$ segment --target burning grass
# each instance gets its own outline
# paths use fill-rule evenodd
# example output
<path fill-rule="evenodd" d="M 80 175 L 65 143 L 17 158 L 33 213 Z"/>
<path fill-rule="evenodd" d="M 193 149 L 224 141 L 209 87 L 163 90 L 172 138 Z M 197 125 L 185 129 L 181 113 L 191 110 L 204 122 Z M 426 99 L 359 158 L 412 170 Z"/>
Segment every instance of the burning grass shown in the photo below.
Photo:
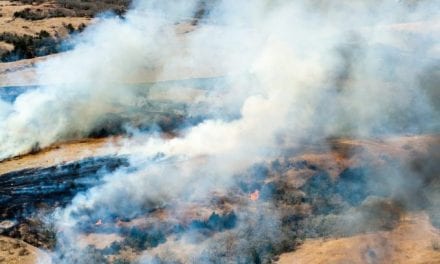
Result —
<path fill-rule="evenodd" d="M 148 259 L 154 263 L 185 263 L 194 261 L 232 263 L 269 263 L 275 261 L 280 254 L 294 250 L 308 238 L 326 238 L 351 236 L 361 233 L 385 230 L 394 230 L 407 210 L 429 210 L 429 206 L 423 203 L 409 209 L 406 202 L 391 192 L 377 187 L 386 184 L 387 178 L 377 172 L 375 157 L 382 156 L 374 152 L 369 152 L 372 145 L 362 143 L 365 150 L 346 157 L 354 162 L 352 167 L 347 167 L 335 177 L 330 176 L 325 169 L 325 160 L 309 160 L 287 156 L 273 161 L 256 164 L 244 172 L 236 176 L 236 182 L 229 190 L 211 193 L 210 199 L 195 201 L 188 203 L 177 199 L 156 207 L 151 204 L 142 210 L 146 213 L 129 217 L 122 215 L 113 215 L 85 220 L 78 228 L 87 237 L 92 234 L 113 235 L 113 241 L 109 240 L 106 247 L 96 247 L 92 240 L 84 240 L 86 250 L 81 253 L 63 251 L 63 233 L 55 235 L 45 223 L 39 220 L 61 204 L 46 202 L 46 207 L 30 207 L 30 203 L 25 199 L 15 200 L 27 209 L 23 211 L 14 210 L 18 223 L 13 227 L 2 231 L 10 236 L 17 237 L 39 247 L 54 248 L 63 253 L 54 260 L 62 262 L 65 258 L 74 258 L 79 263 L 92 259 L 98 263 L 122 263 L 141 258 Z M 404 158 L 415 150 L 423 152 L 427 145 L 406 143 L 399 156 L 395 156 L 384 165 L 391 166 L 400 158 Z M 63 165 L 58 171 L 69 171 L 69 175 L 77 174 L 81 171 L 90 171 L 90 177 L 81 173 L 85 178 L 92 177 L 97 170 L 88 170 L 85 162 L 74 165 Z M 44 171 L 32 170 L 1 176 L 5 179 L 28 173 L 35 175 Z M 431 155 L 419 155 L 416 163 L 429 163 Z M 434 192 L 426 191 L 423 186 L 417 188 L 422 188 L 428 201 Z M 111 159 L 101 159 L 102 164 L 111 164 Z M 55 200 L 59 201 L 63 193 L 57 193 Z M 46 201 L 54 197 L 49 191 Z M 430 173 L 425 172 L 421 174 L 429 178 Z M 50 178 L 42 182 L 50 183 Z M 428 147 L 426 154 L 431 153 Z M 430 141 L 428 136 L 425 143 Z M 21 185 L 17 185 L 17 192 Z M 35 212 L 27 215 L 29 211 Z"/>

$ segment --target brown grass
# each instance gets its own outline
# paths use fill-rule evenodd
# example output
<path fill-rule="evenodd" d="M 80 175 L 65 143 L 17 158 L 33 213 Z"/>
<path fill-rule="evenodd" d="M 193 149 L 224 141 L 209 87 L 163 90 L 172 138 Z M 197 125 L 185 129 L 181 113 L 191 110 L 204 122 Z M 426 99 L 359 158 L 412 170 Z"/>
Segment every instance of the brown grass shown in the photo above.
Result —
<path fill-rule="evenodd" d="M 117 138 L 101 138 L 99 139 L 87 139 L 56 144 L 49 148 L 43 150 L 36 154 L 24 155 L 0 162 L 0 175 L 5 173 L 30 168 L 47 167 L 62 163 L 78 160 L 83 158 L 96 156 L 114 154 L 118 148 Z"/>
<path fill-rule="evenodd" d="M 14 239 L 2 236 L 0 236 L 0 263 L 15 264 L 33 264 L 37 263 L 38 257 L 47 258 L 47 257 L 43 252 L 32 246 L 24 242 Z"/>
<path fill-rule="evenodd" d="M 7 32 L 14 33 L 20 35 L 35 35 L 41 31 L 44 30 L 48 32 L 53 36 L 67 36 L 67 30 L 64 25 L 71 24 L 76 28 L 83 23 L 87 25 L 92 19 L 83 17 L 56 17 L 33 21 L 20 18 L 14 18 L 14 13 L 22 10 L 26 8 L 46 10 L 54 7 L 54 4 L 50 3 L 45 3 L 38 5 L 23 5 L 18 2 L 4 1 L 0 1 L 0 14 L 2 15 L 0 18 L 0 33 Z"/>
<path fill-rule="evenodd" d="M 289 264 L 294 263 L 298 264 L 307 263 L 323 264 L 342 263 L 351 263 L 355 264 L 368 263 L 440 263 L 440 251 L 436 250 L 432 247 L 432 241 L 440 240 L 440 231 L 432 226 L 427 215 L 423 214 L 411 214 L 403 218 L 398 226 L 393 231 L 384 231 L 367 234 L 363 234 L 345 238 L 323 239 L 319 239 L 307 240 L 297 251 L 281 255 L 278 264 Z"/>

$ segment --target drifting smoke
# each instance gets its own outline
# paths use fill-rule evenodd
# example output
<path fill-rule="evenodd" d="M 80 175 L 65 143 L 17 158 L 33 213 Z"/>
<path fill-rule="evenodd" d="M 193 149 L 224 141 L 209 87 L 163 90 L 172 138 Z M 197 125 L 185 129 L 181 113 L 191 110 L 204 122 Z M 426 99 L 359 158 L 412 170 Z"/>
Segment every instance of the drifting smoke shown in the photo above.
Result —
<path fill-rule="evenodd" d="M 198 6 L 196 1 L 167 4 L 147 1 L 139 3 L 125 18 L 107 18 L 93 26 L 80 38 L 74 50 L 40 65 L 38 70 L 39 82 L 47 85 L 19 96 L 13 103 L 1 102 L 0 159 L 26 152 L 36 146 L 43 147 L 57 141 L 88 136 L 107 120 L 112 124 L 129 123 L 156 109 L 140 108 L 134 102 L 144 95 L 137 85 L 126 85 L 144 79 L 154 81 L 219 75 L 234 76 L 221 98 L 229 104 L 222 108 L 238 107 L 250 95 L 254 96 L 244 108 L 259 103 L 255 95 L 265 96 L 264 102 L 277 104 L 277 112 L 260 110 L 266 115 L 277 115 L 277 118 L 260 116 L 257 122 L 263 125 L 265 120 L 278 121 L 297 131 L 311 129 L 321 131 L 323 135 L 343 133 L 368 135 L 372 133 L 435 131 L 438 127 L 436 116 L 438 109 L 428 100 L 437 87 L 430 87 L 437 79 L 427 81 L 420 87 L 423 73 L 431 69 L 438 78 L 438 46 L 435 47 L 437 24 L 429 26 L 436 17 L 428 11 L 435 10 L 430 2 L 415 3 L 409 7 L 402 3 L 339 3 L 316 2 L 309 4 L 263 1 L 250 4 L 221 1 L 206 11 L 206 22 L 187 34 L 179 34 L 173 25 L 193 16 Z M 259 84 L 252 83 L 243 76 L 252 76 Z M 122 112 L 126 115 L 116 121 L 114 116 Z M 295 117 L 285 121 L 285 111 Z M 417 25 L 421 19 L 428 20 L 427 25 Z"/>
<path fill-rule="evenodd" d="M 0 102 L 0 159 L 29 151 L 35 146 L 45 147 L 57 141 L 89 136 L 109 114 L 125 115 L 119 125 L 136 129 L 137 120 L 144 117 L 152 127 L 155 121 L 147 118 L 155 107 L 142 108 L 132 104 L 141 96 L 149 100 L 138 81 L 142 77 L 150 82 L 223 75 L 225 88 L 211 95 L 209 90 L 185 102 L 190 114 L 198 111 L 202 119 L 198 124 L 179 129 L 177 137 L 165 140 L 156 134 L 141 130 L 134 135 L 145 141 L 139 146 L 128 141 L 124 152 L 130 154 L 130 167 L 105 176 L 104 183 L 76 196 L 68 207 L 56 211 L 54 220 L 61 233 L 57 256 L 63 264 L 68 259 L 65 255 L 81 248 L 75 242 L 82 223 L 116 215 L 131 218 L 141 214 L 149 208 L 159 208 L 177 201 L 191 202 L 206 199 L 213 191 L 226 190 L 235 184 L 234 177 L 255 164 L 278 158 L 284 143 L 303 141 L 312 142 L 334 136 L 373 136 L 396 133 L 433 133 L 439 130 L 437 87 L 439 62 L 438 43 L 438 18 L 434 12 L 436 1 L 395 2 L 331 1 L 315 1 L 305 4 L 300 1 L 262 1 L 249 2 L 219 1 L 205 5 L 204 17 L 194 26 L 188 26 L 185 20 L 193 18 L 201 4 L 197 1 L 145 1 L 137 3 L 124 19 L 112 17 L 103 18 L 79 37 L 74 50 L 39 65 L 38 76 L 45 86 L 20 95 L 12 103 Z M 276 210 L 269 204 L 261 205 L 258 219 L 249 219 L 247 212 L 238 213 L 237 233 L 256 234 L 248 239 L 276 241 L 282 236 Z M 226 249 L 216 248 L 217 241 L 226 240 L 231 230 L 205 242 L 194 258 L 206 262 L 212 262 L 213 251 L 220 252 Z M 233 242 L 230 251 L 237 255 L 246 254 L 243 258 L 229 258 L 230 262 L 249 262 L 253 253 L 243 248 L 243 243 Z M 154 260 L 147 254 L 143 261 L 149 262 Z M 200 102 L 206 102 L 205 109 L 200 110 Z M 425 77 L 430 70 L 434 80 Z M 207 88 L 219 85 L 213 80 Z M 178 27 L 187 28 L 184 34 Z"/>

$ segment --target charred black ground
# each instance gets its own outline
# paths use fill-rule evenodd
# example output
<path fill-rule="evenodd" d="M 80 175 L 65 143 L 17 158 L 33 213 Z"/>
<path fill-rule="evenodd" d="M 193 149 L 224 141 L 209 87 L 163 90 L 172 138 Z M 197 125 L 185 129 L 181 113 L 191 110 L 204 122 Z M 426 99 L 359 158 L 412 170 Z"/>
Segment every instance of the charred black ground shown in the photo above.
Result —
<path fill-rule="evenodd" d="M 77 263 L 88 263 L 92 258 L 97 263 L 129 263 L 128 259 L 121 257 L 121 253 L 129 249 L 139 252 L 156 247 L 190 233 L 194 244 L 208 243 L 208 247 L 197 259 L 203 262 L 270 263 L 280 254 L 292 250 L 306 238 L 348 236 L 364 232 L 393 229 L 405 211 L 425 210 L 430 213 L 433 224 L 438 226 L 438 216 L 435 212 L 438 189 L 437 165 L 438 154 L 436 146 L 431 147 L 427 153 L 419 153 L 406 144 L 402 151 L 413 152 L 409 168 L 402 164 L 402 160 L 383 154 L 379 155 L 384 165 L 377 166 L 371 153 L 364 152 L 354 152 L 351 157 L 362 157 L 364 161 L 345 168 L 334 178 L 321 162 L 288 156 L 266 163 L 255 164 L 244 173 L 236 176 L 236 184 L 226 193 L 213 193 L 210 200 L 186 204 L 181 201 L 173 201 L 164 206 L 143 208 L 144 214 L 128 218 L 121 214 L 99 219 L 90 219 L 81 224 L 80 229 L 85 234 L 108 234 L 117 233 L 124 239 L 102 249 L 90 245 L 86 255 L 67 252 L 57 256 L 56 262 L 62 263 L 65 258 L 75 259 Z M 1 176 L 1 220 L 13 225 L 3 228 L 3 233 L 9 236 L 19 238 L 39 247 L 53 248 L 57 239 L 58 250 L 62 252 L 63 238 L 62 234 L 55 235 L 51 226 L 43 221 L 55 208 L 65 206 L 75 194 L 99 184 L 102 173 L 123 168 L 128 165 L 126 158 L 109 156 L 89 159 L 42 169 L 32 169 L 8 173 Z M 179 263 L 179 256 L 157 254 L 152 263 Z M 274 221 L 274 215 L 279 226 L 275 229 L 264 229 L 266 221 Z M 259 195 L 256 200 L 249 199 L 249 195 L 257 191 Z M 173 216 L 173 211 L 185 209 L 186 213 Z M 245 246 L 237 244 L 237 239 L 246 239 Z M 400 186 L 400 182 L 413 182 L 410 186 Z M 276 231 L 272 236 L 267 233 Z"/>

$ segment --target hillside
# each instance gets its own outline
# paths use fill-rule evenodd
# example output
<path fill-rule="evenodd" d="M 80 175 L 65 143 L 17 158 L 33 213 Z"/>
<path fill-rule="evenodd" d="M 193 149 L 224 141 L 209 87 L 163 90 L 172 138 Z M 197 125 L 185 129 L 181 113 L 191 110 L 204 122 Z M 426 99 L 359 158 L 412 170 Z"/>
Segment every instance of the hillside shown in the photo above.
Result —
<path fill-rule="evenodd" d="M 1 60 L 6 62 L 32 58 L 60 52 L 69 48 L 69 44 L 65 44 L 71 35 L 79 33 L 85 29 L 85 27 L 91 23 L 93 17 L 105 12 L 114 12 L 120 15 L 125 13 L 129 5 L 130 1 L 125 0 L 103 1 L 85 1 L 81 0 L 71 1 L 56 0 L 24 1 L 0 1 L 0 56 Z"/>
<path fill-rule="evenodd" d="M 106 257 L 133 260 L 143 255 L 144 246 L 132 244 L 136 234 L 131 234 L 128 230 L 137 230 L 139 236 L 155 227 L 165 236 L 164 241 L 147 248 L 147 252 L 163 259 L 185 261 L 189 256 L 182 252 L 190 250 L 174 244 L 176 233 L 166 227 L 175 221 L 180 222 L 183 228 L 189 225 L 199 232 L 207 232 L 212 239 L 239 227 L 227 227 L 227 222 L 212 222 L 213 215 L 226 219 L 239 216 L 243 210 L 252 215 L 252 210 L 269 210 L 266 203 L 274 198 L 283 215 L 284 226 L 303 225 L 302 234 L 294 233 L 282 245 L 273 244 L 275 252 L 286 252 L 290 248 L 299 248 L 292 253 L 281 254 L 278 263 L 339 263 L 343 262 L 358 263 L 436 263 L 440 256 L 437 247 L 440 236 L 438 229 L 432 226 L 435 215 L 421 204 L 409 211 L 399 205 L 398 201 L 384 197 L 376 201 L 372 189 L 367 188 L 364 181 L 385 181 L 386 174 L 379 177 L 368 174 L 357 174 L 357 168 L 381 170 L 390 166 L 394 161 L 410 159 L 428 163 L 436 159 L 437 154 L 429 151 L 439 147 L 440 138 L 436 136 L 418 136 L 414 137 L 396 137 L 378 140 L 331 139 L 331 150 L 322 149 L 317 145 L 295 146 L 297 154 L 259 165 L 268 168 L 268 174 L 257 179 L 254 173 L 241 176 L 241 187 L 233 192 L 213 191 L 210 201 L 200 201 L 190 204 L 180 204 L 177 209 L 178 200 L 154 210 L 150 213 L 129 219 L 96 219 L 89 223 L 83 223 L 86 231 L 82 234 L 81 243 L 93 246 L 92 254 L 97 258 Z M 69 183 L 71 176 L 55 176 L 67 168 L 72 177 L 79 170 L 83 171 L 81 177 L 94 177 L 90 172 L 106 166 L 114 166 L 115 159 L 124 158 L 126 148 L 131 144 L 129 139 L 110 139 L 66 143 L 55 146 L 35 154 L 22 156 L 0 163 L 1 181 L 8 179 L 15 181 L 14 177 L 24 173 L 30 177 L 36 177 L 37 182 L 19 183 L 15 188 L 31 188 L 35 184 L 39 185 L 38 175 L 47 169 L 52 172 L 52 177 Z M 3 212 L 21 221 L 3 232 L 44 248 L 52 248 L 51 240 L 37 230 L 44 228 L 34 216 L 7 209 L 8 204 L 2 203 Z M 59 191 L 55 203 L 50 192 L 45 191 L 32 198 L 15 198 L 14 207 L 22 203 L 30 208 L 39 208 L 40 214 L 50 212 L 50 208 L 71 195 Z M 344 211 L 337 213 L 344 202 L 331 201 L 338 196 L 348 200 L 360 185 L 367 193 L 360 194 L 363 201 L 353 204 L 354 215 L 371 211 L 361 218 L 361 223 L 357 224 L 346 218 Z M 329 189 L 328 184 L 340 184 L 351 187 L 334 196 Z M 254 203 L 247 197 L 255 188 L 260 191 Z M 422 187 L 411 191 L 415 193 L 426 192 Z M 69 191 L 83 189 L 78 183 Z M 198 250 L 201 244 L 195 243 L 192 250 Z M 374 177 L 370 179 L 347 178 L 352 177 Z M 339 221 L 351 223 L 347 225 L 339 225 Z M 49 180 L 43 180 L 49 186 L 53 185 Z M 327 184 L 323 173 L 329 175 Z M 1 192 L 7 194 L 7 190 L 1 187 Z"/>
<path fill-rule="evenodd" d="M 177 1 L 81 0 L 0 0 L 0 263 L 49 264 L 159 264 L 216 263 L 235 264 L 308 263 L 405 264 L 440 263 L 440 45 L 440 20 L 437 0 L 371 1 L 216 1 L 194 0 Z"/>
<path fill-rule="evenodd" d="M 37 263 L 38 260 L 43 261 L 48 259 L 44 252 L 22 241 L 17 240 L 6 237 L 0 236 L 0 261 L 4 263 L 13 264 L 32 264 Z"/>
<path fill-rule="evenodd" d="M 431 225 L 428 217 L 424 214 L 411 214 L 402 217 L 401 221 L 393 230 L 389 231 L 375 232 L 348 237 L 340 238 L 331 238 L 308 240 L 294 252 L 280 255 L 279 264 L 299 263 L 388 263 L 436 263 L 440 262 L 440 252 L 439 248 L 440 234 L 439 230 Z"/>

